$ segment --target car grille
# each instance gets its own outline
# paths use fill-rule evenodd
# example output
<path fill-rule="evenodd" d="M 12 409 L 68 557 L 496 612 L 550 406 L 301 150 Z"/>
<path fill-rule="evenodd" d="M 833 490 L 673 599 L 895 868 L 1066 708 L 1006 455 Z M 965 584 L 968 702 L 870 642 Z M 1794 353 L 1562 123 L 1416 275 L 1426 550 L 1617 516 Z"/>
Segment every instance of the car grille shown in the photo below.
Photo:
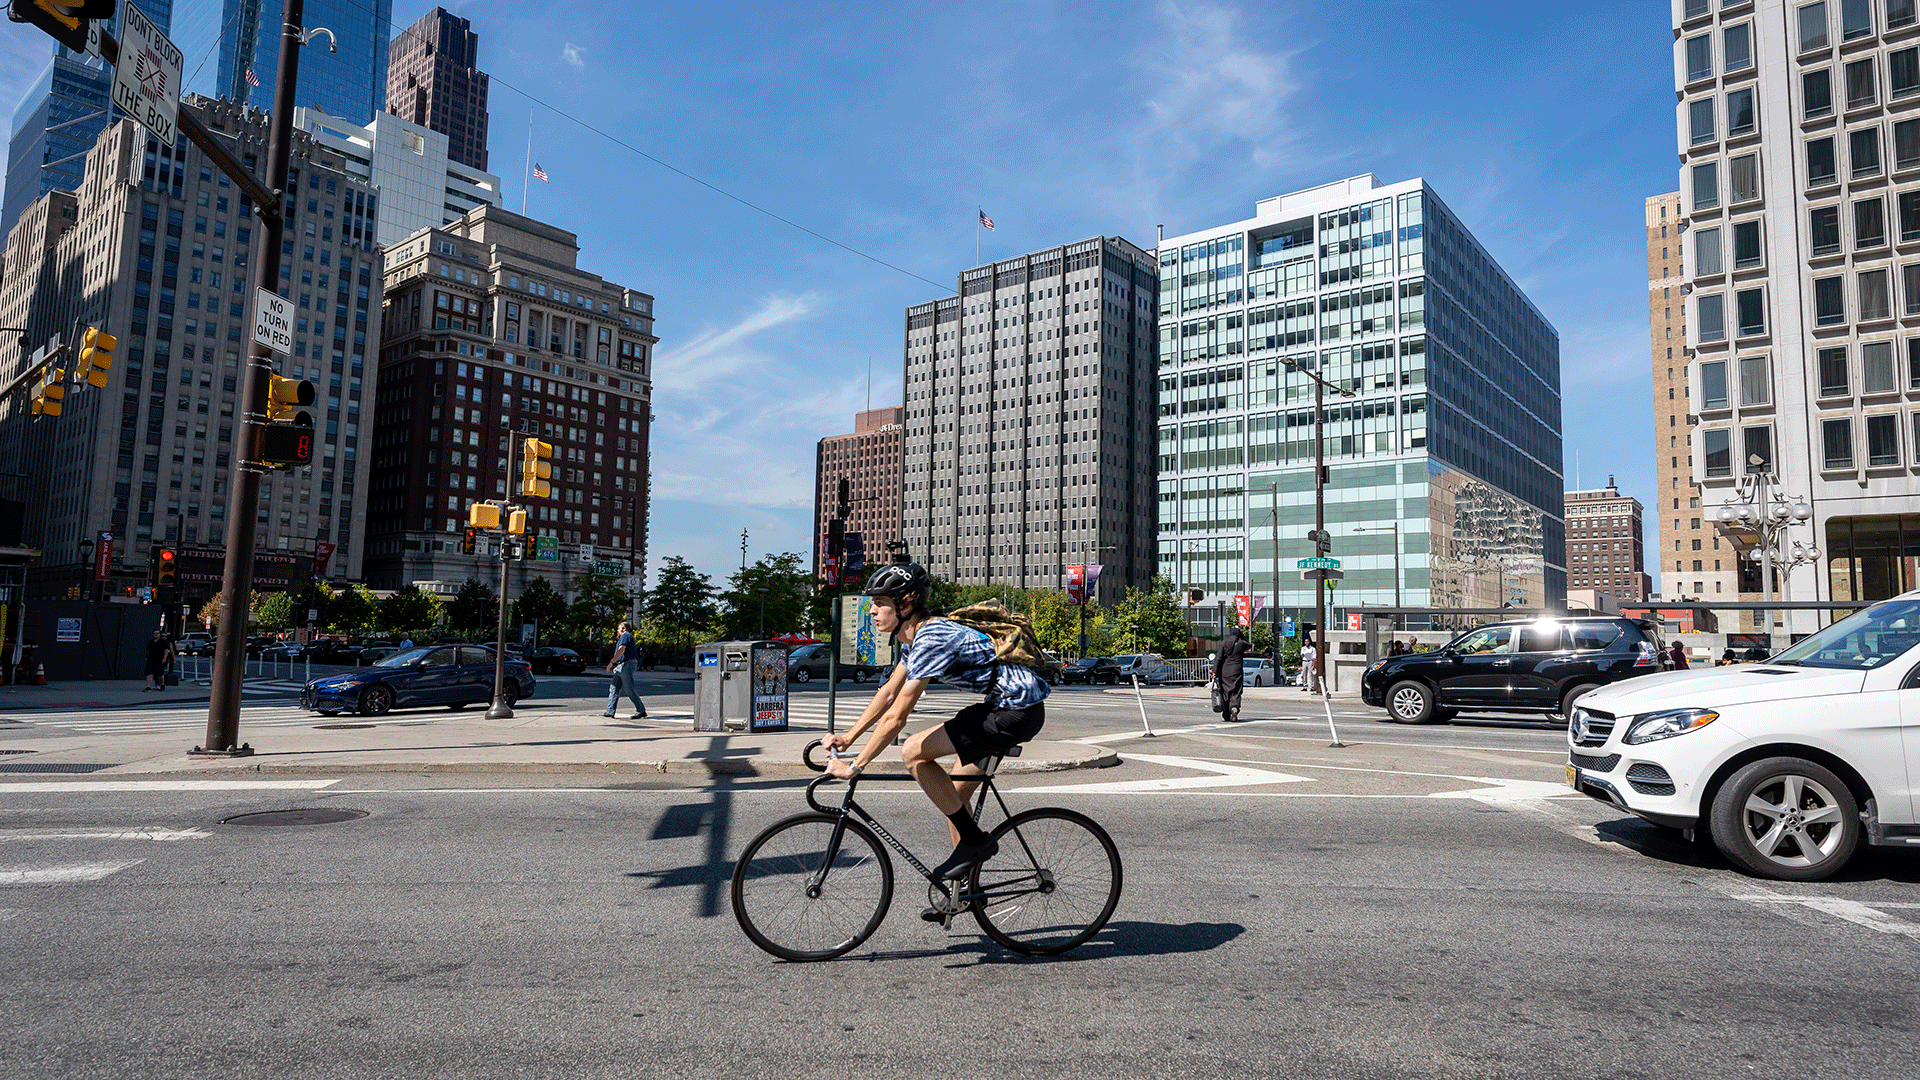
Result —
<path fill-rule="evenodd" d="M 1587 710 L 1577 710 L 1585 714 L 1584 732 L 1581 737 L 1575 741 L 1575 745 L 1584 746 L 1600 746 L 1605 744 L 1615 725 L 1616 719 L 1613 715 Z"/>
<path fill-rule="evenodd" d="M 1621 755 L 1615 754 L 1602 757 L 1573 752 L 1570 756 L 1570 764 L 1583 770 L 1601 773 L 1611 772 L 1618 765 Z"/>
<path fill-rule="evenodd" d="M 1626 774 L 1628 783 L 1639 793 L 1660 796 L 1674 795 L 1676 786 L 1667 772 L 1661 766 L 1642 762 L 1630 766 Z"/>

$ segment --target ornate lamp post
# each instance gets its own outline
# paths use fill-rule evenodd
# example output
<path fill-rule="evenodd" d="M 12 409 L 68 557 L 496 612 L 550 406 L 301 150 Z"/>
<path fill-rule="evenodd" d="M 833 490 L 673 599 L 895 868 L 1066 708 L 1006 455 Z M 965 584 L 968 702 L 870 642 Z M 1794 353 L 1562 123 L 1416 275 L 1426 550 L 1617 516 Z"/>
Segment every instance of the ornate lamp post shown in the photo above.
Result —
<path fill-rule="evenodd" d="M 1789 539 L 1786 532 L 1790 527 L 1809 522 L 1813 513 L 1805 498 L 1798 495 L 1787 496 L 1774 489 L 1779 480 L 1772 473 L 1756 470 L 1767 463 L 1756 455 L 1749 458 L 1749 468 L 1755 470 L 1737 479 L 1736 494 L 1724 498 L 1715 515 L 1718 522 L 1728 526 L 1738 525 L 1754 532 L 1756 542 L 1741 557 L 1759 564 L 1762 574 L 1762 596 L 1765 601 L 1774 600 L 1775 569 L 1784 573 L 1800 565 L 1817 562 L 1822 555 L 1815 543 Z M 1764 609 L 1759 612 L 1762 626 L 1771 639 L 1773 630 L 1772 611 Z M 1781 600 L 1787 600 L 1785 582 L 1781 580 Z"/>

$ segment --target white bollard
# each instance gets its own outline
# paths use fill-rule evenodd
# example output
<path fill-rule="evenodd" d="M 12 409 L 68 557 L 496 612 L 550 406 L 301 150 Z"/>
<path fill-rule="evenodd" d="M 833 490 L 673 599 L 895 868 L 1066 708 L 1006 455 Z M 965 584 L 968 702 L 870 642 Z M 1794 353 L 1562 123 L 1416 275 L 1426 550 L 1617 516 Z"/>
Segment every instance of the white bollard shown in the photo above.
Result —
<path fill-rule="evenodd" d="M 1145 737 L 1156 737 L 1150 726 L 1141 691 L 1137 671 L 1129 675 L 1136 694 L 1136 700 L 1140 713 Z"/>

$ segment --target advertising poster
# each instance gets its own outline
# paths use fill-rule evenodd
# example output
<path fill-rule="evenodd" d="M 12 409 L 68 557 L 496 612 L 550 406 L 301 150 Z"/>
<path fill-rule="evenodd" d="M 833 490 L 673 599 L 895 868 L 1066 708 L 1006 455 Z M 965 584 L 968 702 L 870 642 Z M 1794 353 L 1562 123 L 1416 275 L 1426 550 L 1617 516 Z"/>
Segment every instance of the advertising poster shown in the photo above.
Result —
<path fill-rule="evenodd" d="M 108 532 L 99 532 L 96 542 L 94 576 L 96 582 L 110 581 L 113 550 L 113 535 Z"/>
<path fill-rule="evenodd" d="M 874 626 L 872 598 L 863 596 L 847 596 L 842 598 L 839 663 L 890 667 L 895 661 L 892 635 L 880 633 Z"/>
<path fill-rule="evenodd" d="M 776 644 L 762 643 L 752 647 L 750 676 L 752 696 L 750 731 L 767 731 L 784 730 L 788 727 L 787 710 L 788 700 L 786 679 L 788 666 L 787 648 Z"/>

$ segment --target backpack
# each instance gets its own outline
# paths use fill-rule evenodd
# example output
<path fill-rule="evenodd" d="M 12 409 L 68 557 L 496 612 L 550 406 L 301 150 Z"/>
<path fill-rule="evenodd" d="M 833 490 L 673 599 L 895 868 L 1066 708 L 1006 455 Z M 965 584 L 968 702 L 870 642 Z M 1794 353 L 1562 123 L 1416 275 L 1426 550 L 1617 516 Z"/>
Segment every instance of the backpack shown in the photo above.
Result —
<path fill-rule="evenodd" d="M 951 611 L 945 618 L 986 634 L 993 644 L 996 662 L 1020 665 L 1038 671 L 1049 663 L 1026 615 L 1005 609 L 999 601 L 991 599 Z"/>

